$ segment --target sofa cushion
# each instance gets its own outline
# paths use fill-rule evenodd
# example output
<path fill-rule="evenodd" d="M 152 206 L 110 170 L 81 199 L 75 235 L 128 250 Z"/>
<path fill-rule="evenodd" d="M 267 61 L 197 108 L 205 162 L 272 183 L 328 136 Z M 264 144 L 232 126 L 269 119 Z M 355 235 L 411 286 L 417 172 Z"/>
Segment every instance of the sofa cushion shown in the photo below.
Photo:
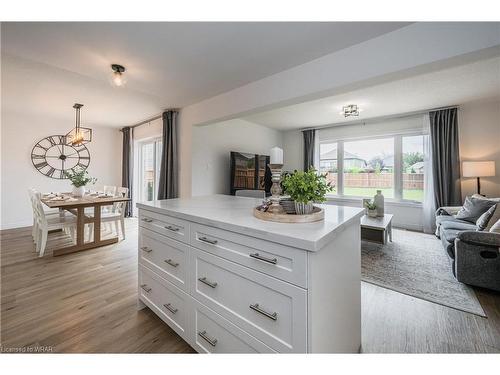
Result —
<path fill-rule="evenodd" d="M 441 216 L 436 216 L 436 225 L 441 225 L 442 223 L 452 221 L 450 222 L 459 221 L 454 216 L 444 215 L 439 215 Z M 463 222 L 465 222 L 464 220 Z"/>
<path fill-rule="evenodd" d="M 489 230 L 489 232 L 496 233 L 500 233 L 500 219 L 495 223 L 494 223 L 492 227 Z"/>
<path fill-rule="evenodd" d="M 440 224 L 443 229 L 468 230 L 476 230 L 477 226 L 468 222 L 459 220 L 455 220 L 453 221 L 446 221 Z"/>
<path fill-rule="evenodd" d="M 461 210 L 457 213 L 456 218 L 461 220 L 465 220 L 474 223 L 479 219 L 479 217 L 497 203 L 496 201 L 485 199 L 475 198 L 467 196 L 465 200 L 464 204 Z"/>
<path fill-rule="evenodd" d="M 490 231 L 491 227 L 493 227 L 494 224 L 500 220 L 500 203 L 497 203 L 495 207 L 496 207 L 494 212 L 492 216 L 491 216 L 487 225 L 485 229 L 483 230 Z"/>
<path fill-rule="evenodd" d="M 488 224 L 496 210 L 496 208 L 499 204 L 497 203 L 480 216 L 476 222 L 477 230 L 481 231 L 485 230 L 488 225 Z"/>

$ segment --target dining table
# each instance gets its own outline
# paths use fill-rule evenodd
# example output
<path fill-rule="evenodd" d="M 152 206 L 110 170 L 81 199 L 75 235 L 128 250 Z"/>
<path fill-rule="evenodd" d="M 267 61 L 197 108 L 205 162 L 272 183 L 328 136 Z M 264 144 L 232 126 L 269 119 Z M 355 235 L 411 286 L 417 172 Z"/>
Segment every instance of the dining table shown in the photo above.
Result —
<path fill-rule="evenodd" d="M 117 196 L 97 195 L 86 195 L 82 197 L 74 197 L 69 193 L 63 193 L 59 197 L 41 197 L 42 202 L 49 208 L 57 208 L 61 211 L 67 211 L 76 216 L 76 244 L 69 246 L 53 250 L 53 256 L 58 256 L 108 245 L 118 242 L 118 236 L 111 238 L 101 239 L 101 207 L 113 205 L 118 202 L 130 201 L 130 198 Z M 94 224 L 94 236 L 93 241 L 85 242 L 85 224 Z M 85 215 L 85 209 L 93 206 L 93 215 Z"/>

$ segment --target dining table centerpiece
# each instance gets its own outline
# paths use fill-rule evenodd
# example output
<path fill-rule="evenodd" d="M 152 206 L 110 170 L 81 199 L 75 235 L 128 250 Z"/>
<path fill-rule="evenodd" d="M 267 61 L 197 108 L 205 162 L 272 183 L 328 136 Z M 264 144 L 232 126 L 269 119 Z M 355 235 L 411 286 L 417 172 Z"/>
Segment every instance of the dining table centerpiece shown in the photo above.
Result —
<path fill-rule="evenodd" d="M 284 190 L 284 194 L 289 195 L 295 204 L 295 210 L 297 215 L 307 215 L 312 213 L 314 209 L 314 202 L 319 203 L 326 201 L 326 194 L 333 190 L 333 186 L 327 179 L 327 174 L 318 173 L 316 169 L 311 168 L 307 171 L 296 171 L 293 173 L 287 175 L 283 178 L 282 185 Z"/>
<path fill-rule="evenodd" d="M 90 183 L 95 184 L 97 179 L 89 176 L 87 171 L 83 169 L 75 169 L 77 170 L 65 172 L 65 175 L 70 181 L 73 186 L 72 195 L 75 197 L 83 197 L 85 194 L 85 189 L 86 185 Z"/>

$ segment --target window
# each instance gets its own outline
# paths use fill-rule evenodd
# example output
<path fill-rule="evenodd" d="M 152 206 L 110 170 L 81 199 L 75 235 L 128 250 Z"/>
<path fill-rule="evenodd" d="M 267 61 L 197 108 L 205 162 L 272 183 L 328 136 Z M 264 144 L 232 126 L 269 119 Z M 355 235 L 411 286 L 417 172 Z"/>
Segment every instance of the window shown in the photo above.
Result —
<path fill-rule="evenodd" d="M 377 190 L 381 190 L 385 197 L 390 198 L 394 197 L 394 138 L 382 138 L 378 139 L 352 141 L 344 143 L 343 163 L 344 179 L 343 194 L 347 196 L 359 196 L 366 197 L 375 195 Z"/>
<path fill-rule="evenodd" d="M 320 157 L 320 172 L 327 173 L 327 179 L 335 184 L 336 188 L 331 194 L 336 194 L 340 196 L 361 197 L 367 197 L 371 198 L 375 195 L 377 190 L 381 190 L 385 197 L 390 199 L 423 202 L 424 165 L 423 160 L 423 135 L 418 134 L 398 135 L 356 140 L 338 140 L 334 142 L 321 141 L 319 149 Z"/>
<path fill-rule="evenodd" d="M 402 177 L 403 188 L 402 197 L 406 200 L 411 200 L 423 202 L 424 170 L 423 135 L 418 135 L 416 136 L 408 136 L 402 137 L 402 150 L 403 172 L 403 179 Z"/>
<path fill-rule="evenodd" d="M 139 201 L 151 201 L 157 199 L 158 186 L 158 182 L 160 170 L 161 148 L 162 142 L 158 139 L 139 143 Z"/>
<path fill-rule="evenodd" d="M 337 143 L 329 143 L 325 144 L 320 144 L 320 171 L 322 174 L 327 173 L 327 181 L 336 188 L 329 194 L 336 194 L 337 190 L 338 181 L 337 179 L 338 175 L 337 150 Z"/>

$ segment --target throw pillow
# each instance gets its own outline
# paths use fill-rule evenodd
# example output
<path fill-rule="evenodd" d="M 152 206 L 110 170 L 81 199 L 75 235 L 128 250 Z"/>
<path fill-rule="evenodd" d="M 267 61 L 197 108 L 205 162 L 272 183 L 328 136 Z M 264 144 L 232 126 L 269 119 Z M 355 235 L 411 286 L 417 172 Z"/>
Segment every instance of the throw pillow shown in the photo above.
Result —
<path fill-rule="evenodd" d="M 496 208 L 487 225 L 485 229 L 487 231 L 489 231 L 494 224 L 498 221 L 500 220 L 500 204 L 496 204 Z"/>
<path fill-rule="evenodd" d="M 498 203 L 499 201 L 500 203 L 500 197 L 498 198 L 486 197 L 482 195 L 475 193 L 477 194 L 473 194 L 472 197 L 473 198 L 488 200 L 494 201 Z"/>
<path fill-rule="evenodd" d="M 496 204 L 489 209 L 479 217 L 479 218 L 476 222 L 477 229 L 478 231 L 482 231 L 486 229 L 498 205 L 499 204 Z"/>
<path fill-rule="evenodd" d="M 485 199 L 480 199 L 467 196 L 463 206 L 456 216 L 457 219 L 468 221 L 474 223 L 478 220 L 480 216 L 491 208 L 497 202 Z"/>
<path fill-rule="evenodd" d="M 497 221 L 497 222 L 493 224 L 493 225 L 489 230 L 489 232 L 495 233 L 499 233 L 500 235 L 500 220 Z"/>

